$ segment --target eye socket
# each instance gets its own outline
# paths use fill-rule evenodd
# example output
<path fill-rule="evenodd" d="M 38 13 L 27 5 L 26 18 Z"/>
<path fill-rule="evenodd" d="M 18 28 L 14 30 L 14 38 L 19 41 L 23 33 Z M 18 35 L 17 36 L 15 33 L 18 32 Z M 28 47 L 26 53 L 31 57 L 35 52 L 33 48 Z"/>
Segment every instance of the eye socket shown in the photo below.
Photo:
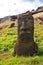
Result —
<path fill-rule="evenodd" d="M 18 24 L 20 27 L 22 24 L 22 23 L 19 19 Z"/>

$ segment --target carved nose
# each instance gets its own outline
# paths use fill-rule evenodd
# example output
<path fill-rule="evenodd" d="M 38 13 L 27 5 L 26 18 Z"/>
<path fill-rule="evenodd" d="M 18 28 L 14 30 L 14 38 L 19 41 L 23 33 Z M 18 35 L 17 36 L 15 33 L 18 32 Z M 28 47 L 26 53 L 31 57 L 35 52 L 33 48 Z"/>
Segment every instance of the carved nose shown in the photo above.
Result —
<path fill-rule="evenodd" d="M 26 22 L 22 22 L 21 30 L 27 30 L 28 28 L 28 24 L 27 26 Z"/>

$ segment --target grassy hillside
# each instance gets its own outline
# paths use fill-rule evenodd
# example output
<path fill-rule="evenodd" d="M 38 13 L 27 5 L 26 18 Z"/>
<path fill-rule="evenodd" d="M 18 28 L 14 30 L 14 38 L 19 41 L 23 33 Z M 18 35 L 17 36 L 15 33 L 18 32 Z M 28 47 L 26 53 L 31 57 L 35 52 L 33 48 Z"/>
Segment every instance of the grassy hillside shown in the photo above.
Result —
<path fill-rule="evenodd" d="M 43 17 L 43 12 L 42 12 L 32 15 L 35 17 L 33 18 L 39 17 Z"/>
<path fill-rule="evenodd" d="M 6 27 L 10 27 L 12 24 L 13 23 L 15 24 L 15 21 L 13 21 L 11 22 L 6 22 L 0 23 L 0 30 L 6 28 Z"/>
<path fill-rule="evenodd" d="M 33 15 L 35 23 L 40 23 L 38 24 L 42 23 L 43 25 L 43 12 L 41 12 Z"/>
<path fill-rule="evenodd" d="M 38 24 L 34 24 L 34 40 L 37 44 L 38 46 L 38 53 L 34 56 L 32 57 L 28 56 L 30 57 L 25 57 L 21 56 L 21 57 L 14 56 L 14 44 L 16 43 L 17 37 L 17 26 L 15 26 L 12 28 L 8 28 L 8 27 L 4 29 L 0 30 L 0 65 L 43 65 L 43 25 Z"/>

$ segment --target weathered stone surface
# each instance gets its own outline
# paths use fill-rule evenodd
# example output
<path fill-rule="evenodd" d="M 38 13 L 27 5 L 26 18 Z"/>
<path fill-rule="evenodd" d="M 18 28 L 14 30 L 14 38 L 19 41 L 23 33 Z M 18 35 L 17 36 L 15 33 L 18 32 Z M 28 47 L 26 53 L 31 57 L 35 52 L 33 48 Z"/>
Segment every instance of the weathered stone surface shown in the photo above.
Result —
<path fill-rule="evenodd" d="M 37 51 L 37 45 L 38 44 L 34 43 L 34 20 L 31 13 L 30 12 L 27 14 L 21 14 L 18 18 L 18 39 L 16 43 L 14 48 L 15 54 L 20 56 L 21 55 L 26 56 L 31 55 L 31 56 L 35 54 Z"/>

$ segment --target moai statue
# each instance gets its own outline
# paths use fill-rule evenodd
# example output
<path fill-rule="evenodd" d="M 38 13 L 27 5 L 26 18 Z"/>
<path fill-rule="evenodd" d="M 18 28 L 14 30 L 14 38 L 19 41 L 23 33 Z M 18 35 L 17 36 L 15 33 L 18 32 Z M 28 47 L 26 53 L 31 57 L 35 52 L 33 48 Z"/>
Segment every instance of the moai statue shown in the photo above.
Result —
<path fill-rule="evenodd" d="M 30 54 L 30 56 L 34 55 L 37 51 L 37 45 L 38 44 L 34 43 L 34 20 L 30 11 L 28 14 L 22 14 L 18 16 L 18 39 L 15 45 L 14 50 L 15 54 L 19 56 L 23 55 L 24 56 L 29 56 Z"/>

